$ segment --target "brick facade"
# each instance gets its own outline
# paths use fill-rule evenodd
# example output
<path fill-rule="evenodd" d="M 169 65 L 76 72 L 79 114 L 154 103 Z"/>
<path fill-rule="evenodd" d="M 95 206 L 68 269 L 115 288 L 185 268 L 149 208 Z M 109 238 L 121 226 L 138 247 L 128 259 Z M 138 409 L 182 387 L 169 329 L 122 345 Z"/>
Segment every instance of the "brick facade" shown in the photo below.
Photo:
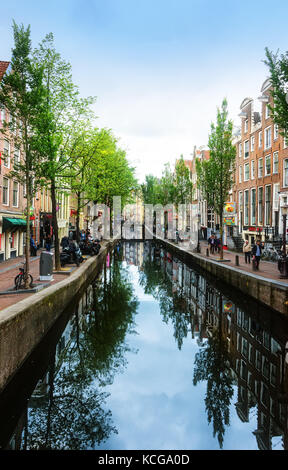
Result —
<path fill-rule="evenodd" d="M 272 103 L 270 93 L 271 86 L 269 80 L 266 80 L 261 89 L 261 95 L 258 99 L 260 105 L 258 110 L 254 110 L 254 101 L 250 98 L 244 99 L 240 107 L 241 111 L 240 116 L 242 121 L 240 131 L 234 142 L 237 149 L 235 183 L 233 189 L 233 200 L 237 203 L 238 229 L 244 239 L 249 239 L 251 243 L 258 237 L 265 241 L 265 235 L 271 239 L 275 235 L 282 233 L 281 210 L 281 202 L 283 197 L 288 195 L 288 149 L 285 145 L 284 138 L 280 134 L 278 129 L 271 118 L 267 104 Z"/>

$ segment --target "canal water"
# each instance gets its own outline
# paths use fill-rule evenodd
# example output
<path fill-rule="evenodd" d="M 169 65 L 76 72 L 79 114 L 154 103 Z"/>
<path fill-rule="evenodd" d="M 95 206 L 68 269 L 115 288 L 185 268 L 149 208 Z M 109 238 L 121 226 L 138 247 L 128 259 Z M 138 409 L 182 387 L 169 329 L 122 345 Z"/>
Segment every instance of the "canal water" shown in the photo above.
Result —
<path fill-rule="evenodd" d="M 0 396 L 0 447 L 5 449 L 114 450 L 219 450 L 288 449 L 287 421 L 287 354 L 288 322 L 283 316 L 230 290 L 217 279 L 209 278 L 194 267 L 186 264 L 162 247 L 152 242 L 126 242 L 117 246 L 107 257 L 101 275 L 88 286 L 63 313 L 55 325 Z"/>

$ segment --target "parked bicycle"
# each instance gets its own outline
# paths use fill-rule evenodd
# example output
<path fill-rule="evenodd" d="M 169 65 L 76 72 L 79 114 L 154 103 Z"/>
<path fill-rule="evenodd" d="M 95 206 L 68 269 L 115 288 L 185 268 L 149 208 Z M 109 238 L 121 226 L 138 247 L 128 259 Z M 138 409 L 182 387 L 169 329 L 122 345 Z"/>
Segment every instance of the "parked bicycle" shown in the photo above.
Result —
<path fill-rule="evenodd" d="M 26 263 L 21 263 L 25 266 L 23 268 L 19 267 L 19 271 L 18 275 L 14 278 L 15 289 L 18 290 L 21 288 L 24 288 L 25 284 L 26 265 Z M 29 283 L 29 287 L 32 287 L 33 283 L 33 279 L 32 275 L 28 273 Z"/>
<path fill-rule="evenodd" d="M 272 247 L 268 248 L 265 248 L 262 253 L 263 260 L 264 259 L 270 261 L 278 261 L 281 257 L 281 250 L 278 250 L 274 248 L 276 247 Z"/>

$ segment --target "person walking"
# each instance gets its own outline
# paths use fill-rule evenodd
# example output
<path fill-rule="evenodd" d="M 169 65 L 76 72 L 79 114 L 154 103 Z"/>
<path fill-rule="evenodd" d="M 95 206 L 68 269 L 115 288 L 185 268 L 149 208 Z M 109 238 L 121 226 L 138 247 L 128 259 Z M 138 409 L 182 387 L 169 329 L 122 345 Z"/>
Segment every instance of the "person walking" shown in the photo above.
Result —
<path fill-rule="evenodd" d="M 51 248 L 51 237 L 48 233 L 46 236 L 46 241 L 45 245 L 46 251 L 50 252 Z"/>
<path fill-rule="evenodd" d="M 32 236 L 32 235 L 31 233 L 30 240 L 30 256 L 37 256 L 37 246 Z"/>
<path fill-rule="evenodd" d="M 210 245 L 210 253 L 213 254 L 214 254 L 215 246 L 215 236 L 213 235 L 211 235 L 208 240 L 208 244 Z"/>
<path fill-rule="evenodd" d="M 255 261 L 255 269 L 258 270 L 259 270 L 259 265 L 262 252 L 262 248 L 260 240 L 257 240 L 256 245 L 255 243 L 252 249 L 252 252 L 253 258 Z"/>
<path fill-rule="evenodd" d="M 248 240 L 245 240 L 243 247 L 243 252 L 245 256 L 245 261 L 246 265 L 248 262 L 250 265 L 251 251 L 251 245 L 250 245 Z"/>

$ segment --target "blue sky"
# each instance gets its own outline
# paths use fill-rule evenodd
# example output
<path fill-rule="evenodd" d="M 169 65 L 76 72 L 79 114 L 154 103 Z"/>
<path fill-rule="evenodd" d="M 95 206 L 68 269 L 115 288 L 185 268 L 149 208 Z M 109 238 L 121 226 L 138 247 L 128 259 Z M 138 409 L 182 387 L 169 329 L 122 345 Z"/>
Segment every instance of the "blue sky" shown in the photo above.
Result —
<path fill-rule="evenodd" d="M 82 94 L 97 96 L 95 110 L 98 117 L 98 126 L 112 128 L 116 136 L 120 138 L 120 145 L 127 150 L 128 157 L 137 167 L 137 174 L 142 180 L 146 173 L 160 174 L 164 163 L 169 161 L 173 164 L 176 158 L 181 154 L 188 158 L 194 147 L 207 144 L 210 124 L 216 118 L 216 109 L 221 103 L 223 96 L 227 97 L 231 116 L 237 125 L 240 102 L 247 96 L 257 99 L 262 84 L 267 77 L 267 68 L 263 63 L 265 46 L 283 52 L 288 51 L 287 24 L 288 4 L 286 0 L 275 2 L 264 0 L 249 1 L 245 0 L 137 0 L 52 0 L 48 2 L 11 0 L 1 5 L 0 28 L 1 39 L 0 60 L 9 60 L 13 43 L 12 20 L 31 26 L 32 43 L 35 47 L 47 32 L 53 32 L 57 50 L 72 64 L 74 80 L 79 86 Z"/>

